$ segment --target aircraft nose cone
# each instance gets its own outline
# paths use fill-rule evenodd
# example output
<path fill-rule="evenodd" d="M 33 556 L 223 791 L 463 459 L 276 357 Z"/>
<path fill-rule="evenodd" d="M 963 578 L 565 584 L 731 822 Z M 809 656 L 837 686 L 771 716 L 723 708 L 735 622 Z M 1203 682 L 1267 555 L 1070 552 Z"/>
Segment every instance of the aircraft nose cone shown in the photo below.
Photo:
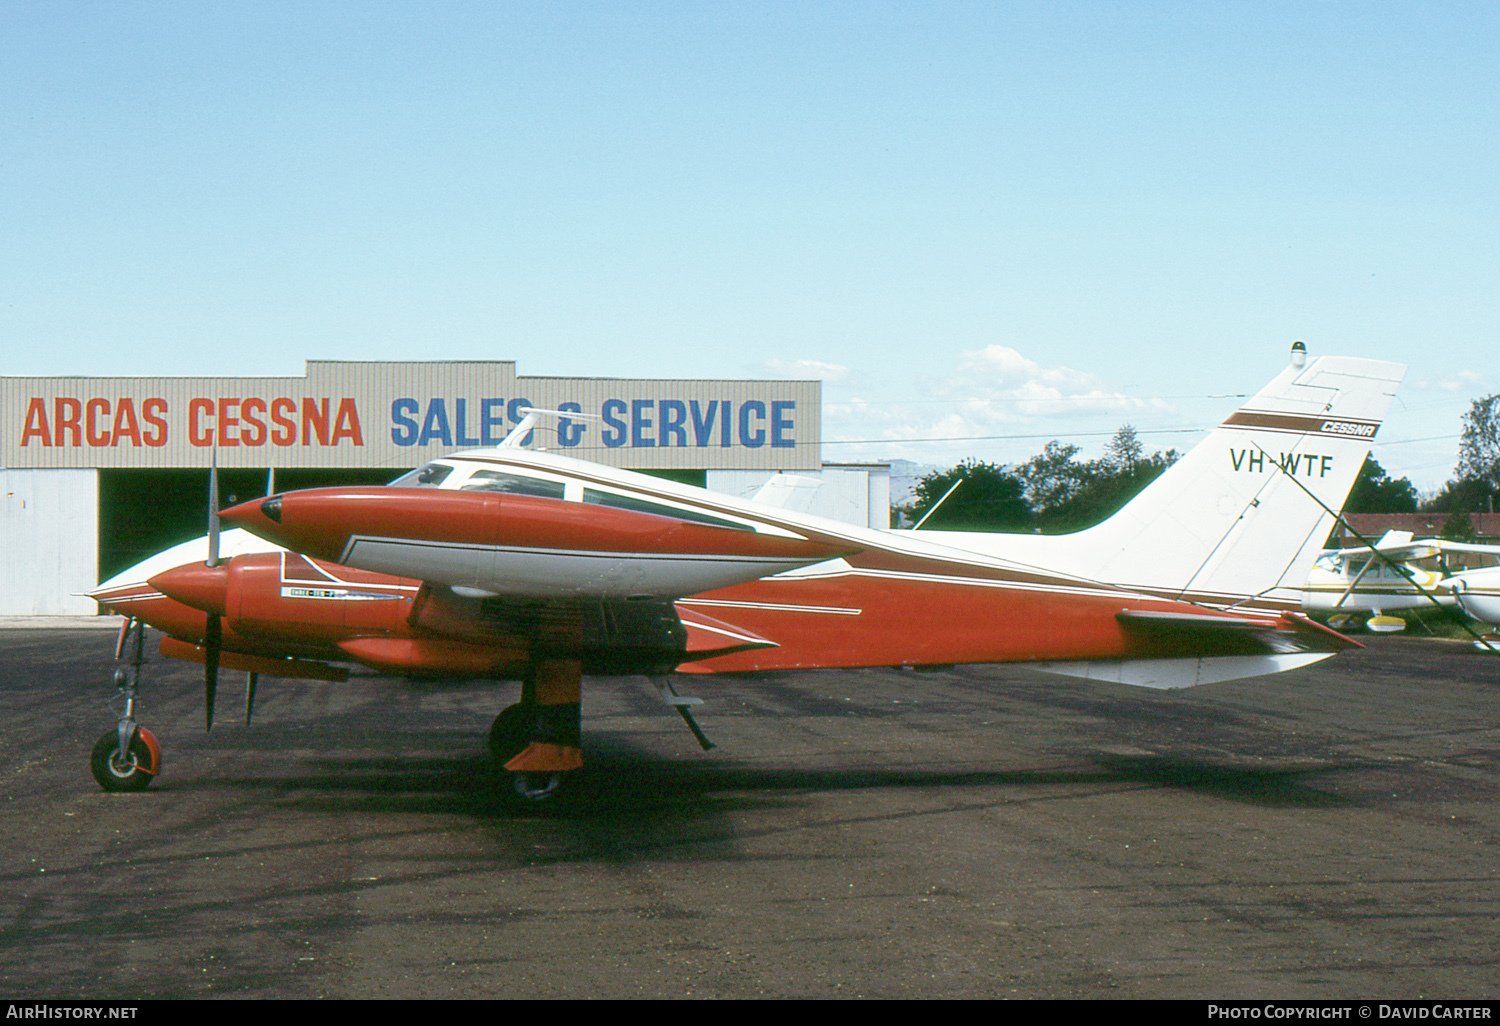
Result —
<path fill-rule="evenodd" d="M 220 511 L 219 518 L 223 521 L 259 534 L 259 530 L 274 529 L 281 521 L 281 506 L 283 497 L 278 495 L 267 498 L 247 501 Z"/>
<path fill-rule="evenodd" d="M 347 540 L 348 530 L 342 521 L 352 513 L 357 515 L 364 496 L 356 489 L 310 489 L 250 500 L 221 511 L 219 519 L 283 547 L 319 558 L 337 561 Z M 375 492 L 389 494 L 385 488 Z"/>
<path fill-rule="evenodd" d="M 167 570 L 150 578 L 148 583 L 163 594 L 176 601 L 207 613 L 222 616 L 227 614 L 228 568 L 226 564 L 210 567 L 200 563 L 189 563 Z"/>

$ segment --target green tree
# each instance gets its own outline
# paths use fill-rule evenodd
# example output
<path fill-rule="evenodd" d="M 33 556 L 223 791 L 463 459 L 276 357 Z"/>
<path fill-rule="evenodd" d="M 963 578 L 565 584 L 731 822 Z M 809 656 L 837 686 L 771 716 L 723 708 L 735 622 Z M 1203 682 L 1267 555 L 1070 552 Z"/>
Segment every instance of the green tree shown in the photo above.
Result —
<path fill-rule="evenodd" d="M 1089 479 L 1091 472 L 1090 466 L 1074 460 L 1080 447 L 1052 440 L 1044 446 L 1043 451 L 1015 469 L 1015 475 L 1023 482 L 1025 498 L 1032 508 L 1038 511 L 1059 508 L 1079 494 Z"/>
<path fill-rule="evenodd" d="M 1453 510 L 1448 515 L 1439 533 L 1440 537 L 1448 540 L 1460 542 L 1477 542 L 1479 537 L 1467 512 L 1460 510 Z"/>
<path fill-rule="evenodd" d="M 1397 513 L 1416 512 L 1418 507 L 1418 497 L 1416 489 L 1407 478 L 1392 479 L 1374 458 L 1367 456 L 1344 507 L 1345 513 Z"/>
<path fill-rule="evenodd" d="M 1124 425 L 1116 432 L 1100 460 L 1077 461 L 1078 446 L 1051 440 L 1038 455 L 1015 469 L 1015 474 L 1023 481 L 1036 528 L 1047 533 L 1061 533 L 1079 530 L 1102 521 L 1117 511 L 1178 458 L 1175 450 L 1144 457 L 1144 447 L 1132 425 Z"/>
<path fill-rule="evenodd" d="M 915 523 L 958 481 L 964 482 L 922 526 L 947 529 L 1009 531 L 1032 529 L 1054 534 L 1079 530 L 1109 518 L 1179 457 L 1175 449 L 1147 456 L 1134 428 L 1126 424 L 1118 430 L 1099 460 L 1078 461 L 1079 446 L 1052 440 L 1027 462 L 1011 468 L 969 460 L 949 470 L 929 475 L 916 487 L 916 500 L 902 511 Z"/>
<path fill-rule="evenodd" d="M 1464 417 L 1456 473 L 1459 478 L 1483 482 L 1493 492 L 1500 487 L 1500 393 L 1472 401 L 1470 410 Z"/>
<path fill-rule="evenodd" d="M 1103 461 L 1117 472 L 1126 474 L 1133 473 L 1137 465 L 1141 462 L 1144 452 L 1144 447 L 1132 425 L 1127 424 L 1121 427 L 1106 448 Z"/>
<path fill-rule="evenodd" d="M 1032 511 L 1024 496 L 1022 482 L 1001 466 L 970 459 L 948 470 L 927 475 L 916 487 L 916 500 L 902 511 L 915 523 L 938 503 L 956 482 L 959 486 L 924 524 L 923 529 L 990 531 L 1013 531 L 1027 529 Z"/>
<path fill-rule="evenodd" d="M 1099 523 L 1113 515 L 1178 459 L 1179 455 L 1174 449 L 1119 465 L 1112 463 L 1108 452 L 1105 458 L 1086 465 L 1085 481 L 1082 487 L 1066 501 L 1048 509 L 1036 511 L 1035 520 L 1042 531 L 1049 533 L 1063 533 L 1081 530 Z"/>
<path fill-rule="evenodd" d="M 1487 510 L 1492 501 L 1493 491 L 1483 482 L 1465 478 L 1448 480 L 1441 490 L 1420 505 L 1420 509 L 1425 512 L 1477 512 Z"/>
<path fill-rule="evenodd" d="M 1464 415 L 1458 462 L 1455 468 L 1455 478 L 1447 482 L 1441 491 L 1420 506 L 1423 511 L 1452 513 L 1493 512 L 1496 494 L 1500 489 L 1500 394 L 1472 400 L 1470 411 Z"/>

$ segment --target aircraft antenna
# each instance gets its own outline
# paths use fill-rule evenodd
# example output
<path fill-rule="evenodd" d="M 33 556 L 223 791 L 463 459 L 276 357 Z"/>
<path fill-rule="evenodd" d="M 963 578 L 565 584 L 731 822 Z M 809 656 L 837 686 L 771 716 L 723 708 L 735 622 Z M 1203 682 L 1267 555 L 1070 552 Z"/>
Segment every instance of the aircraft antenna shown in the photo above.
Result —
<path fill-rule="evenodd" d="M 912 528 L 913 531 L 921 527 L 926 521 L 943 503 L 963 482 L 964 478 L 959 478 L 927 512 L 923 516 Z"/>
<path fill-rule="evenodd" d="M 222 621 L 217 613 L 209 612 L 207 616 L 204 637 L 205 673 L 204 677 L 206 732 L 211 731 L 216 697 L 217 679 L 222 643 Z M 219 541 L 220 527 L 217 468 L 217 445 L 212 449 L 208 496 L 208 548 L 206 566 L 213 568 L 219 565 Z"/>
<path fill-rule="evenodd" d="M 561 418 L 576 419 L 601 420 L 601 417 L 580 412 L 522 407 L 520 411 L 524 418 L 512 429 L 498 445 L 497 448 L 519 448 L 527 434 L 533 429 L 543 416 L 555 416 Z"/>

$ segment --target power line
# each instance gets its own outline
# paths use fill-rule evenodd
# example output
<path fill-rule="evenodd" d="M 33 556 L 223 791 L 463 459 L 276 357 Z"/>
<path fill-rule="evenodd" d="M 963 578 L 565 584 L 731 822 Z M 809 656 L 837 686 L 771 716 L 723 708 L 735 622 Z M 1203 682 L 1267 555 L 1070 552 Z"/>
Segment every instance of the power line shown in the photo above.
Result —
<path fill-rule="evenodd" d="M 833 439 L 823 439 L 821 445 L 852 444 L 885 444 L 890 445 L 933 442 L 959 442 L 989 440 L 1022 440 L 1094 437 L 1112 437 L 1119 433 L 1114 431 L 1013 434 L 969 436 L 953 436 L 922 438 Z M 1182 429 L 1159 429 L 1137 430 L 1137 435 L 1187 434 L 1202 434 L 1212 429 L 1204 428 L 1186 428 Z"/>

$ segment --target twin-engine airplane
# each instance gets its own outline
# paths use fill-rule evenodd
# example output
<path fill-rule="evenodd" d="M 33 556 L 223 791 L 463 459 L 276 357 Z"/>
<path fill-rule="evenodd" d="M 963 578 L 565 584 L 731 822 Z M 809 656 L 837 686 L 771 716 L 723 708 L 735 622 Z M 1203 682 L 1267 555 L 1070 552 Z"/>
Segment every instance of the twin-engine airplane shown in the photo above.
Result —
<path fill-rule="evenodd" d="M 489 735 L 492 751 L 518 796 L 544 799 L 581 767 L 580 702 L 583 675 L 651 676 L 707 746 L 666 675 L 812 668 L 1018 662 L 1056 673 L 1165 689 L 1299 668 L 1355 643 L 1299 614 L 1301 587 L 1360 468 L 1405 367 L 1373 360 L 1329 357 L 1307 360 L 1298 343 L 1290 367 L 1108 521 L 1074 535 L 1054 536 L 870 530 L 519 446 L 530 417 L 499 448 L 455 452 L 379 488 L 319 488 L 256 499 L 225 510 L 224 555 L 181 546 L 122 573 L 91 594 L 135 625 L 134 677 L 120 670 L 126 715 L 95 747 L 94 773 L 106 790 L 143 788 L 160 768 L 160 747 L 133 719 L 143 621 L 163 632 L 163 654 L 205 662 L 209 721 L 219 665 L 250 672 L 247 715 L 257 674 L 342 680 L 348 662 L 391 674 L 521 680 L 520 700 L 499 714 Z"/>

